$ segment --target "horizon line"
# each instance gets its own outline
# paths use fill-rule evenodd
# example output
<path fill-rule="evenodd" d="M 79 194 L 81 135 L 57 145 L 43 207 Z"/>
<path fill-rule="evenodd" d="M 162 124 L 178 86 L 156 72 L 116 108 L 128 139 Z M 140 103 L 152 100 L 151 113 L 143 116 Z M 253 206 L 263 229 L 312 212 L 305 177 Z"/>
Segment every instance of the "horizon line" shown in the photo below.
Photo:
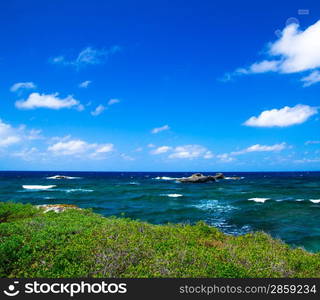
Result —
<path fill-rule="evenodd" d="M 320 170 L 302 170 L 280 171 L 92 171 L 88 170 L 84 171 L 66 170 L 0 170 L 0 172 L 56 172 L 54 173 L 63 172 L 78 172 L 87 173 L 91 172 L 100 173 L 285 173 L 304 172 L 320 172 Z"/>

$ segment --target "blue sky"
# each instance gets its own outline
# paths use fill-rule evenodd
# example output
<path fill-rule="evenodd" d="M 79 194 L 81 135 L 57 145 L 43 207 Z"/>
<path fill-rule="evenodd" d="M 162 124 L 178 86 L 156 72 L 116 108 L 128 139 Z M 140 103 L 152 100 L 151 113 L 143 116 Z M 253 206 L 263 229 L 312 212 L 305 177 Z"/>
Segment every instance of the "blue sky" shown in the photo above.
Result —
<path fill-rule="evenodd" d="M 320 5 L 313 1 L 278 1 L 271 2 L 237 1 L 139 1 L 17 1 L 13 0 L 0 3 L 0 170 L 85 170 L 108 171 L 235 171 L 320 170 L 319 100 L 320 82 Z"/>

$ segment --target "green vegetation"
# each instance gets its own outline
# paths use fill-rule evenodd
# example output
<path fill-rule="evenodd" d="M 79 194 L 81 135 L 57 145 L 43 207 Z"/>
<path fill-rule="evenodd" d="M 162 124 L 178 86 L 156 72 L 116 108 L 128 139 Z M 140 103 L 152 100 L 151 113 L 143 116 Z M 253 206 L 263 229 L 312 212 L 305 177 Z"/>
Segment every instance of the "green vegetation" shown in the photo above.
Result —
<path fill-rule="evenodd" d="M 61 213 L 47 212 L 29 205 L 9 203 L 0 203 L 0 277 L 320 277 L 320 253 L 315 254 L 309 253 L 302 249 L 294 249 L 262 232 L 237 237 L 225 235 L 218 230 L 203 223 L 192 226 L 188 225 L 154 225 L 122 218 L 106 218 L 87 210 L 70 209 Z"/>

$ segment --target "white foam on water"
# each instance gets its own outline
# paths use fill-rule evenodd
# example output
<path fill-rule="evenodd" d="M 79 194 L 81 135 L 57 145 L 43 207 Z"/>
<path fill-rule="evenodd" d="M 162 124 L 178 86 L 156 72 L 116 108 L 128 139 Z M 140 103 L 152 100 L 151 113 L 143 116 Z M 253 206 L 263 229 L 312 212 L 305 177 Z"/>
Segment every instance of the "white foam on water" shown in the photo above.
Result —
<path fill-rule="evenodd" d="M 140 183 L 138 182 L 129 182 L 130 185 L 140 185 Z"/>
<path fill-rule="evenodd" d="M 311 199 L 309 200 L 313 203 L 320 203 L 320 199 Z"/>
<path fill-rule="evenodd" d="M 75 177 L 60 175 L 53 175 L 55 176 L 47 177 L 45 178 L 48 179 L 53 179 L 57 180 L 66 179 L 81 179 L 81 177 Z M 61 178 L 62 177 L 64 178 Z"/>
<path fill-rule="evenodd" d="M 162 194 L 159 196 L 165 196 L 175 198 L 184 196 L 181 194 Z"/>
<path fill-rule="evenodd" d="M 73 189 L 69 189 L 63 190 L 68 193 L 79 192 L 94 192 L 94 190 L 88 189 L 77 188 Z"/>
<path fill-rule="evenodd" d="M 211 200 L 202 200 L 198 203 L 200 204 L 189 205 L 192 207 L 194 207 L 198 209 L 207 211 L 208 210 L 212 210 L 216 213 L 220 214 L 223 213 L 236 209 L 234 206 L 222 204 L 219 204 L 219 201 L 214 199 L 209 199 Z"/>
<path fill-rule="evenodd" d="M 177 180 L 177 178 L 167 177 L 165 176 L 161 177 L 159 176 L 152 179 L 161 180 Z"/>
<path fill-rule="evenodd" d="M 263 203 L 268 200 L 270 200 L 270 198 L 251 198 L 247 200 L 252 201 L 259 203 Z"/>
<path fill-rule="evenodd" d="M 50 189 L 56 187 L 56 185 L 23 185 L 21 186 L 25 189 L 32 190 L 45 190 Z"/>
<path fill-rule="evenodd" d="M 240 177 L 236 178 L 234 178 L 238 176 L 236 176 L 232 177 L 226 177 L 223 179 L 228 180 L 240 180 L 241 178 L 241 180 L 245 178 L 246 177 Z"/>
<path fill-rule="evenodd" d="M 297 203 L 298 202 L 304 201 L 304 199 L 296 199 Z"/>

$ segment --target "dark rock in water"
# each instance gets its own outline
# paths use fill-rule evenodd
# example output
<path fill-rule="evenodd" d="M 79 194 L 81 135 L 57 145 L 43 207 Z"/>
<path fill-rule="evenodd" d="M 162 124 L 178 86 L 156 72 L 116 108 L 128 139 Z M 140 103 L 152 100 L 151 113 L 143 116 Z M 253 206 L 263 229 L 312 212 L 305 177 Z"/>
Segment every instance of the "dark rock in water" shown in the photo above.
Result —
<path fill-rule="evenodd" d="M 225 177 L 223 173 L 216 173 L 216 175 L 214 177 L 217 179 L 225 179 Z"/>
<path fill-rule="evenodd" d="M 183 183 L 199 183 L 214 182 L 218 180 L 216 179 L 223 179 L 225 178 L 223 174 L 222 173 L 218 173 L 215 175 L 209 175 L 207 176 L 200 173 L 196 173 L 188 177 L 181 178 L 176 180 Z"/>
<path fill-rule="evenodd" d="M 68 179 L 68 176 L 60 175 L 56 175 L 50 178 L 54 179 Z"/>

